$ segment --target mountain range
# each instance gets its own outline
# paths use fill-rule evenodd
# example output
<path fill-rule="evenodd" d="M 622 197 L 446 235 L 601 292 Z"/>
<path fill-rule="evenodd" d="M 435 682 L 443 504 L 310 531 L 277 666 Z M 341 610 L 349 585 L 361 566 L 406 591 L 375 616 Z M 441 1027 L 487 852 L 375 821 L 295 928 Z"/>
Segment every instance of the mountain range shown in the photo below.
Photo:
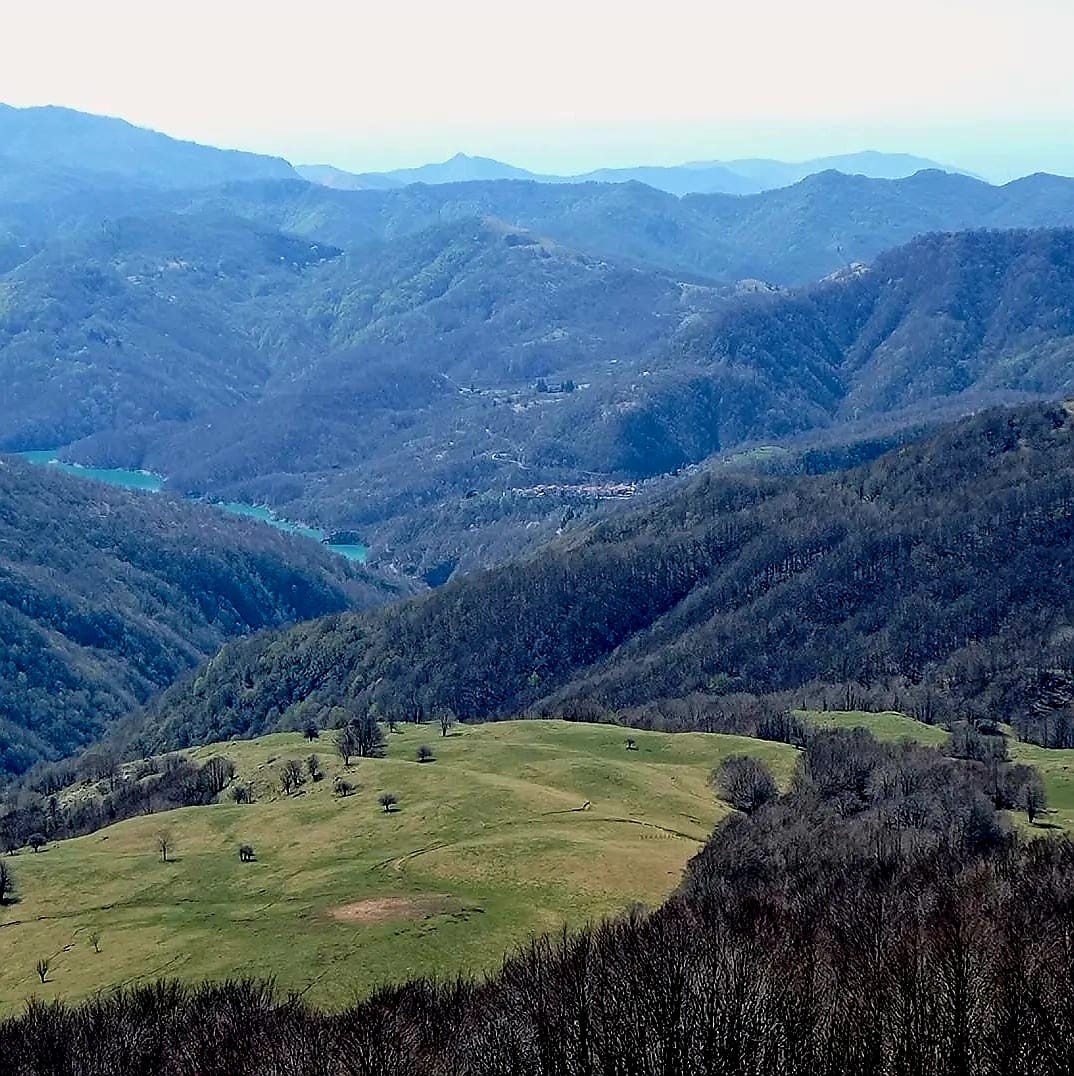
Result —
<path fill-rule="evenodd" d="M 723 161 L 696 161 L 673 166 L 642 166 L 600 169 L 572 175 L 541 174 L 488 158 L 460 153 L 441 163 L 383 172 L 352 173 L 329 165 L 296 166 L 297 174 L 314 183 L 343 190 L 379 190 L 396 188 L 416 183 L 435 184 L 498 180 L 521 180 L 545 183 L 614 183 L 639 182 L 677 196 L 689 194 L 753 194 L 790 185 L 821 172 L 833 170 L 846 174 L 889 179 L 905 178 L 924 170 L 959 171 L 927 159 L 906 154 L 867 151 L 790 163 L 771 159 L 747 159 Z"/>
<path fill-rule="evenodd" d="M 773 444 L 822 445 L 833 464 L 893 443 L 902 433 L 991 404 L 1070 393 L 1071 279 L 1074 181 L 1042 174 L 997 187 L 968 176 L 932 170 L 896 180 L 827 171 L 758 195 L 673 195 L 638 182 L 544 183 L 498 179 L 350 191 L 304 182 L 282 161 L 184 144 L 114 121 L 57 110 L 8 110 L 10 166 L 0 183 L 0 252 L 8 260 L 0 278 L 0 449 L 60 449 L 68 461 L 155 470 L 175 492 L 260 504 L 371 546 L 372 564 L 439 583 L 454 573 L 493 564 L 571 528 L 602 504 L 635 498 L 717 453 L 752 452 Z"/>
<path fill-rule="evenodd" d="M 491 218 L 469 218 L 365 244 L 352 252 L 221 213 L 216 209 L 115 222 L 41 253 L 6 275 L 0 316 L 3 446 L 12 449 L 66 446 L 65 456 L 78 462 L 151 469 L 179 492 L 271 505 L 286 516 L 358 536 L 372 547 L 374 562 L 425 575 L 492 563 L 526 540 L 550 535 L 599 500 L 632 495 L 642 483 L 739 447 L 843 429 L 851 439 L 866 421 L 890 430 L 997 402 L 1071 392 L 1072 238 L 1068 230 L 957 233 L 923 238 L 825 282 L 796 290 L 685 281 L 680 276 L 596 257 Z"/>

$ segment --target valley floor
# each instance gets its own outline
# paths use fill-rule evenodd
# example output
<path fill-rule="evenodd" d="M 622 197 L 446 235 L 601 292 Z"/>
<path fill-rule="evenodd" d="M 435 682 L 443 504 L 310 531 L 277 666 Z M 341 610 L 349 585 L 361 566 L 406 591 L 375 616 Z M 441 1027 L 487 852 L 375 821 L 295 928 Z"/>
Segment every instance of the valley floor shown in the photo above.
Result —
<path fill-rule="evenodd" d="M 235 976 L 274 977 L 282 991 L 299 991 L 312 1003 L 338 1008 L 382 983 L 428 973 L 447 975 L 493 970 L 508 951 L 538 934 L 621 912 L 634 902 L 656 905 L 676 886 L 687 861 L 725 811 L 707 783 L 712 770 L 727 754 L 745 752 L 764 758 L 784 783 L 793 769 L 796 751 L 785 745 L 721 735 L 631 732 L 618 727 L 541 720 L 457 727 L 444 739 L 433 726 L 404 726 L 389 736 L 386 758 L 354 760 L 344 777 L 356 786 L 353 796 L 334 796 L 333 779 L 343 771 L 331 731 L 311 745 L 296 733 L 198 748 L 195 757 L 227 756 L 256 794 L 253 804 L 224 803 L 143 817 L 10 859 L 22 899 L 0 909 L 0 1013 L 14 1012 L 28 997 L 77 999 L 106 988 L 168 976 L 189 980 Z M 286 797 L 277 777 L 285 761 L 319 754 L 326 777 Z M 174 844 L 173 861 L 160 863 L 156 836 L 168 829 Z M 386 814 L 377 803 L 384 790 L 398 795 L 398 809 Z M 415 753 L 422 743 L 431 746 L 437 760 L 419 765 Z M 33 970 L 40 957 L 52 962 L 44 985 Z M 239 863 L 241 843 L 253 845 L 256 861 Z M 637 751 L 625 749 L 628 733 L 637 740 Z M 99 932 L 99 954 L 89 939 Z"/>

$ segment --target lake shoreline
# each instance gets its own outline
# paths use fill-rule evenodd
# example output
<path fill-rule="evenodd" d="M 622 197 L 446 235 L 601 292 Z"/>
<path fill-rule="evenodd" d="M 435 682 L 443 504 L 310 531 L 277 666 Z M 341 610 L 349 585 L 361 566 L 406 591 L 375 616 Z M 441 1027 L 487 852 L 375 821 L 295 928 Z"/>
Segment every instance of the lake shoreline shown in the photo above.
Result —
<path fill-rule="evenodd" d="M 60 457 L 60 449 L 44 449 L 10 453 L 36 466 L 49 466 L 76 477 L 138 492 L 156 493 L 165 490 L 166 476 L 147 471 L 116 468 L 98 468 L 64 461 Z M 337 555 L 359 563 L 366 563 L 369 549 L 361 543 L 333 543 L 323 529 L 285 519 L 267 505 L 254 505 L 236 501 L 223 502 L 203 497 L 186 497 L 193 502 L 207 504 L 223 512 L 255 520 L 279 530 L 318 542 Z"/>

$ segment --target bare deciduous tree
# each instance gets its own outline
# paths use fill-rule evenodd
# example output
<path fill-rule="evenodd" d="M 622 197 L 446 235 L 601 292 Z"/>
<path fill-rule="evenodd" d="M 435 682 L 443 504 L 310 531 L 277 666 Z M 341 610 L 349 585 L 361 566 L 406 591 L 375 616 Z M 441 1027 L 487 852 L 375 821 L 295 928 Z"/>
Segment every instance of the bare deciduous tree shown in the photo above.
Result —
<path fill-rule="evenodd" d="M 352 724 L 348 723 L 339 730 L 337 741 L 337 751 L 345 766 L 349 766 L 352 758 L 360 753 L 357 732 Z"/>
<path fill-rule="evenodd" d="M 35 970 L 42 984 L 46 983 L 47 976 L 52 962 L 49 958 L 40 958 L 35 965 Z"/>
<path fill-rule="evenodd" d="M 174 838 L 171 830 L 167 828 L 161 828 L 156 833 L 155 837 L 157 849 L 162 863 L 167 863 L 170 855 L 174 852 Z"/>
<path fill-rule="evenodd" d="M 351 726 L 355 730 L 357 753 L 360 757 L 378 757 L 384 754 L 385 741 L 383 733 L 380 728 L 375 711 L 371 710 L 356 719 Z"/>
<path fill-rule="evenodd" d="M 758 759 L 745 755 L 733 755 L 724 760 L 713 775 L 713 782 L 718 795 L 739 810 L 748 815 L 778 796 L 778 787 L 768 767 Z"/>
<path fill-rule="evenodd" d="M 441 731 L 442 737 L 446 737 L 448 733 L 457 720 L 456 716 L 450 708 L 444 707 L 438 711 L 437 718 Z"/>
<path fill-rule="evenodd" d="M 235 773 L 235 767 L 233 762 L 221 756 L 214 756 L 203 766 L 201 772 L 210 792 L 214 796 L 219 794 L 233 778 Z"/>
<path fill-rule="evenodd" d="M 280 784 L 284 793 L 289 795 L 303 783 L 302 767 L 296 760 L 292 759 L 285 762 L 280 772 Z"/>

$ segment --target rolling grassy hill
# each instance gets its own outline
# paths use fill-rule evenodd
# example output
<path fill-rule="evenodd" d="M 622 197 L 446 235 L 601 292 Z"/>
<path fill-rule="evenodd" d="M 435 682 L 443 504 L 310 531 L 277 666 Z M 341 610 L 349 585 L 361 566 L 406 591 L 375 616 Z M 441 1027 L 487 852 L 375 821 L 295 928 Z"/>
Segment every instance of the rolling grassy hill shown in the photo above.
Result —
<path fill-rule="evenodd" d="M 301 991 L 310 1002 L 339 1007 L 376 983 L 416 974 L 492 970 L 507 951 L 537 934 L 619 912 L 635 901 L 657 904 L 676 886 L 684 866 L 726 810 L 707 785 L 710 772 L 727 754 L 746 752 L 766 759 L 782 782 L 789 778 L 797 753 L 792 747 L 726 735 L 636 733 L 638 750 L 628 752 L 621 727 L 529 720 L 456 728 L 445 740 L 433 726 L 404 726 L 389 739 L 387 757 L 354 761 L 347 776 L 358 789 L 345 799 L 333 795 L 333 777 L 342 769 L 329 732 L 311 746 L 323 760 L 326 778 L 287 798 L 279 790 L 277 774 L 286 759 L 306 759 L 312 748 L 296 733 L 210 746 L 193 752 L 201 760 L 220 753 L 236 763 L 238 780 L 254 786 L 256 802 L 240 806 L 231 802 L 132 819 L 104 830 L 6 860 L 17 874 L 22 900 L 0 909 L 0 1012 L 12 1011 L 28 996 L 77 998 L 116 984 L 176 975 L 186 980 L 244 974 L 275 976 L 282 989 Z M 154 836 L 165 826 L 175 836 L 174 862 L 160 863 Z M 397 793 L 400 807 L 388 815 L 377 804 L 380 791 Z M 48 982 L 42 985 L 33 970 L 39 956 L 53 960 Z M 414 756 L 422 742 L 432 746 L 437 760 L 419 765 Z M 239 843 L 253 844 L 257 862 L 239 863 Z M 88 942 L 92 931 L 101 932 L 100 953 Z"/>

